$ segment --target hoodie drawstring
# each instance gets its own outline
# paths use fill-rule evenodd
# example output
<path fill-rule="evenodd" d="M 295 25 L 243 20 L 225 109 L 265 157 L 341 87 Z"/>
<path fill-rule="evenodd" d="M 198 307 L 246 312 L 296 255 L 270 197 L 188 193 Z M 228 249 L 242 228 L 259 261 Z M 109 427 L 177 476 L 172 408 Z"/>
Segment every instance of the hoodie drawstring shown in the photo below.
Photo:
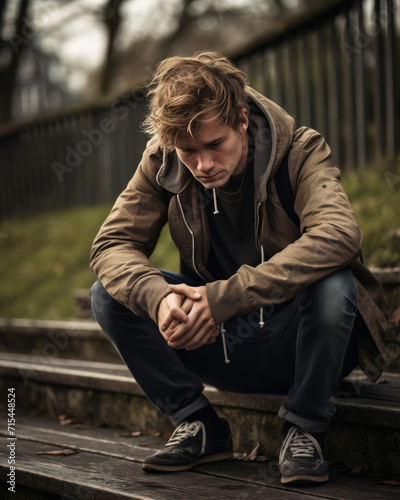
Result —
<path fill-rule="evenodd" d="M 263 307 L 261 307 L 260 310 L 260 319 L 259 324 L 261 329 L 265 324 L 263 318 Z M 263 263 L 265 259 L 264 250 L 264 248 L 262 244 L 261 247 L 261 263 Z"/>
<path fill-rule="evenodd" d="M 224 353 L 225 363 L 228 364 L 230 363 L 227 352 L 226 339 L 225 335 L 226 331 L 224 327 L 224 322 L 221 326 L 220 331 L 222 338 L 223 347 Z M 218 206 L 217 201 L 217 197 L 215 188 L 214 187 L 213 192 L 214 210 L 213 214 L 215 215 L 219 214 Z M 265 324 L 263 318 L 263 307 L 261 307 L 260 310 L 260 317 L 259 326 L 262 328 Z M 261 263 L 263 263 L 265 259 L 264 248 L 262 244 L 261 246 Z"/>
<path fill-rule="evenodd" d="M 224 323 L 222 323 L 220 330 L 221 335 L 222 337 L 223 349 L 224 353 L 225 363 L 229 365 L 230 361 L 228 357 L 226 343 L 226 339 L 225 335 L 226 331 L 224 327 Z M 213 195 L 214 209 L 213 215 L 215 215 L 219 214 L 218 206 L 217 201 L 216 189 L 214 187 L 213 191 Z"/>
<path fill-rule="evenodd" d="M 224 323 L 222 323 L 220 331 L 221 332 L 223 347 L 224 353 L 225 363 L 229 365 L 230 361 L 227 354 L 226 340 L 225 335 L 226 331 L 224 328 Z"/>
<path fill-rule="evenodd" d="M 216 189 L 214 187 L 213 192 L 214 209 L 213 215 L 219 214 L 218 206 L 217 201 Z"/>

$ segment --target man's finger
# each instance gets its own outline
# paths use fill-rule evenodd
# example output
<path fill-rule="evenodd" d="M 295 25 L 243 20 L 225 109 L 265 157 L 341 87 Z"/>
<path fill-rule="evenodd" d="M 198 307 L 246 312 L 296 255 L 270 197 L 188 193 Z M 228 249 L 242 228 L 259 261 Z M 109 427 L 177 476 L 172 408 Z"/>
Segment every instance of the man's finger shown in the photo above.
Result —
<path fill-rule="evenodd" d="M 187 323 L 188 319 L 189 319 L 187 315 L 182 309 L 173 307 L 163 321 L 161 325 L 161 331 L 166 331 L 173 321 L 175 319 L 182 323 Z"/>
<path fill-rule="evenodd" d="M 212 329 L 203 329 L 188 342 L 185 347 L 186 350 L 193 350 L 198 348 L 209 343 L 209 342 L 212 338 L 215 342 L 215 336 L 216 332 L 215 328 L 210 328 Z"/>
<path fill-rule="evenodd" d="M 213 326 L 205 325 L 196 331 L 194 335 L 191 336 L 191 338 L 183 337 L 181 341 L 175 343 L 174 348 L 190 350 L 193 350 L 207 344 L 209 340 L 218 334 L 220 328 Z"/>
<path fill-rule="evenodd" d="M 169 338 L 169 345 L 175 348 L 181 348 L 181 345 L 187 342 L 187 339 L 191 339 L 196 333 L 191 331 L 191 324 L 189 321 L 188 323 L 179 325 L 172 333 L 172 334 Z"/>
<path fill-rule="evenodd" d="M 191 310 L 193 306 L 194 302 L 194 301 L 186 297 L 183 303 L 180 307 L 187 315 Z M 169 336 L 173 334 L 176 329 L 181 323 L 180 321 L 174 318 L 169 325 L 167 329 L 166 333 L 169 333 Z"/>
<path fill-rule="evenodd" d="M 175 285 L 169 284 L 169 288 L 175 293 L 181 294 L 193 300 L 197 300 L 201 299 L 201 293 L 197 292 L 195 288 L 191 287 L 186 284 L 182 283 L 182 284 Z"/>

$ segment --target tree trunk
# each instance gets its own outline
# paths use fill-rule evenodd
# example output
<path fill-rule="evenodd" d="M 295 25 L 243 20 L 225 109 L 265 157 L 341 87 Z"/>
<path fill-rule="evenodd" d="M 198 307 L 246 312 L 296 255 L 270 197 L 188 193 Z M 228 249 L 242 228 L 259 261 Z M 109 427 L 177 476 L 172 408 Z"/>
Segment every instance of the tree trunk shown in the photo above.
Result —
<path fill-rule="evenodd" d="M 106 94 L 110 91 L 113 74 L 113 65 L 114 43 L 121 21 L 120 8 L 124 0 L 109 0 L 104 8 L 104 20 L 108 33 L 108 39 L 106 52 L 100 80 L 100 91 L 102 95 Z"/>
<path fill-rule="evenodd" d="M 21 0 L 20 6 L 16 22 L 16 27 L 15 32 L 9 41 L 1 40 L 1 46 L 2 52 L 8 53 L 9 59 L 4 68 L 0 68 L 0 123 L 5 123 L 12 120 L 12 98 L 14 89 L 16 84 L 18 67 L 21 54 L 30 40 L 23 35 L 30 0 Z M 0 1 L 0 22 L 2 22 L 6 2 Z"/>

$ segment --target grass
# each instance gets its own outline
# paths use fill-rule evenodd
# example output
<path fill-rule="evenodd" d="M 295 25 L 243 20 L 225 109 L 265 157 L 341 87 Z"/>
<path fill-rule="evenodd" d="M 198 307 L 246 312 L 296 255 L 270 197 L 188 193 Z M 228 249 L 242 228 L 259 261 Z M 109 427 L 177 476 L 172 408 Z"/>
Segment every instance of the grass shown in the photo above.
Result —
<path fill-rule="evenodd" d="M 110 211 L 110 205 L 87 208 L 80 208 L 32 217 L 17 218 L 3 222 L 0 226 L 0 274 L 2 278 L 2 285 L 0 289 L 0 317 L 17 317 L 51 319 L 70 318 L 75 317 L 75 307 L 73 301 L 73 290 L 77 288 L 89 289 L 96 279 L 89 268 L 88 262 L 91 245 L 100 226 Z M 168 261 L 173 269 L 178 270 L 177 253 L 169 243 L 168 229 L 165 228 L 158 246 L 152 257 L 153 265 L 166 267 Z"/>
<path fill-rule="evenodd" d="M 44 215 L 20 218 L 4 221 L 0 225 L 0 317 L 17 317 L 51 319 L 71 318 L 75 316 L 75 307 L 73 301 L 73 290 L 77 288 L 89 289 L 95 278 L 88 266 L 89 253 L 92 242 L 101 224 L 109 213 L 111 205 L 81 208 Z M 394 231 L 399 229 L 400 225 L 396 209 L 399 205 L 400 184 L 391 188 L 382 172 L 368 169 L 357 173 L 348 173 L 343 176 L 343 183 L 351 201 L 364 236 L 364 258 L 367 265 L 376 266 L 400 263 L 400 240 L 393 238 Z M 151 261 L 154 266 L 178 271 L 178 256 L 169 236 L 168 228 L 164 229 Z"/>
<path fill-rule="evenodd" d="M 363 257 L 367 266 L 372 267 L 400 265 L 400 241 L 399 236 L 395 237 L 395 233 L 400 230 L 399 208 L 400 204 L 400 182 L 396 182 L 400 177 L 393 182 L 393 177 L 389 177 L 383 168 L 377 169 L 368 168 L 364 170 L 346 173 L 342 178 L 342 183 L 351 202 L 363 235 Z"/>

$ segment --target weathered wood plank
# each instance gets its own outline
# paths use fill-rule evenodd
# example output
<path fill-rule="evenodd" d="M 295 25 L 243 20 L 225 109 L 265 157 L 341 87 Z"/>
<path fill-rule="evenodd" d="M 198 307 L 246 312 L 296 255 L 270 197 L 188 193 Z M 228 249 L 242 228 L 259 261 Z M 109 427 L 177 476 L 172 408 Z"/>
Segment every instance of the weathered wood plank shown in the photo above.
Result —
<path fill-rule="evenodd" d="M 317 495 L 322 498 L 343 499 L 351 499 L 361 496 L 366 500 L 393 500 L 398 498 L 396 488 L 381 484 L 376 478 L 354 477 L 342 474 L 339 468 L 331 467 L 331 479 L 329 483 L 316 488 L 310 487 L 300 487 L 288 489 L 280 484 L 280 476 L 276 460 L 263 463 L 259 462 L 246 462 L 235 460 L 231 460 L 213 464 L 205 464 L 196 468 L 193 472 L 217 478 L 233 480 L 248 483 L 246 494 L 240 493 L 239 498 L 253 498 L 253 492 L 264 494 L 266 498 L 274 498 L 270 493 L 271 488 L 304 494 Z M 55 448 L 70 448 L 81 452 L 102 455 L 104 460 L 119 458 L 126 461 L 140 464 L 144 457 L 161 447 L 166 440 L 150 436 L 143 436 L 136 438 L 128 438 L 116 435 L 115 431 L 109 429 L 88 427 L 78 430 L 72 426 L 60 426 L 55 420 L 32 418 L 22 418 L 18 424 L 18 442 L 20 449 L 24 450 L 25 444 L 19 445 L 26 440 Z M 138 442 L 147 443 L 148 447 L 138 446 Z M 57 456 L 55 462 L 60 463 Z"/>
<path fill-rule="evenodd" d="M 66 448 L 98 454 L 116 458 L 122 458 L 126 460 L 141 463 L 145 457 L 164 446 L 167 440 L 157 437 L 143 434 L 137 437 L 126 437 L 125 434 L 130 434 L 125 430 L 115 430 L 83 425 L 78 430 L 74 425 L 62 426 L 55 419 L 32 417 L 25 417 L 18 420 L 17 434 L 18 442 L 27 441 L 51 445 L 57 447 Z M 1 429 L 0 436 L 7 437 L 5 430 Z"/>
<path fill-rule="evenodd" d="M 175 500 L 181 498 L 201 499 L 206 498 L 231 499 L 246 498 L 250 492 L 252 500 L 265 499 L 266 491 L 270 500 L 306 500 L 309 495 L 275 488 L 253 488 L 244 482 L 221 477 L 199 475 L 193 472 L 185 472 L 173 474 L 147 474 L 143 472 L 140 465 L 131 461 L 102 456 L 94 453 L 80 452 L 70 456 L 56 455 L 37 455 L 38 452 L 53 451 L 55 446 L 25 441 L 18 441 L 19 448 L 18 469 L 15 476 L 17 483 L 53 493 L 62 492 L 66 497 L 105 500 L 133 499 L 138 500 Z M 5 458 L 0 457 L 0 479 L 4 481 L 8 467 Z M 0 438 L 1 447 L 5 446 L 5 438 Z M 327 498 L 313 494 L 314 499 Z"/>
<path fill-rule="evenodd" d="M 143 392 L 131 375 L 125 365 L 60 359 L 40 359 L 25 355 L 0 353 L 0 373 L 6 376 L 17 377 L 25 376 L 26 380 L 43 382 L 58 385 L 78 387 L 143 396 Z M 400 383 L 400 377 L 395 374 L 385 374 L 386 384 L 371 384 L 360 371 L 354 371 L 352 375 L 346 379 L 351 390 L 362 397 L 335 398 L 335 402 L 340 410 L 339 414 L 341 419 L 370 424 L 377 424 L 389 427 L 399 427 L 400 423 L 399 415 L 400 409 L 398 398 Z M 208 385 L 204 392 L 212 404 L 263 411 L 277 412 L 284 397 L 283 395 L 251 394 L 242 394 L 218 390 Z M 351 413 L 346 411 L 351 407 Z"/>

